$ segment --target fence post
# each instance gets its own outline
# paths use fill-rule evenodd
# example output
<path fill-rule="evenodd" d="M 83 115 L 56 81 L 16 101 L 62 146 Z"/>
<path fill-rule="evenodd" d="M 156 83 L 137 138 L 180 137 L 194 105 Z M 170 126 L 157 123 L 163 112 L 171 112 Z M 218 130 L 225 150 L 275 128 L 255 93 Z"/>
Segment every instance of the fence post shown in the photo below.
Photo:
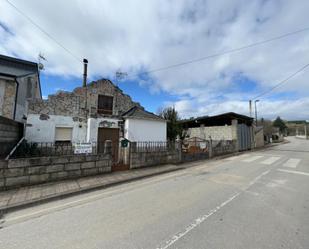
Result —
<path fill-rule="evenodd" d="M 209 158 L 212 158 L 213 156 L 213 152 L 212 139 L 210 135 L 209 138 Z"/>
<path fill-rule="evenodd" d="M 178 161 L 179 163 L 182 162 L 182 140 L 180 139 L 176 139 L 175 148 L 178 155 Z"/>
<path fill-rule="evenodd" d="M 106 140 L 104 144 L 104 153 L 107 154 L 112 154 L 112 141 L 110 140 Z"/>

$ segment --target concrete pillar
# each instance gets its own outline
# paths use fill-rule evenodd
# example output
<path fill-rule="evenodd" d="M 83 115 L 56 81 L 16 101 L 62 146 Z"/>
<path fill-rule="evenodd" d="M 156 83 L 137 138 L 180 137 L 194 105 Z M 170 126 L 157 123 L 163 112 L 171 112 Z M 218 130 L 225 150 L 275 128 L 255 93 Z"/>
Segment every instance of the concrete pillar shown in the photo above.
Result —
<path fill-rule="evenodd" d="M 182 160 L 182 143 L 181 139 L 176 139 L 175 145 L 175 149 L 178 155 L 178 162 L 181 162 Z"/>
<path fill-rule="evenodd" d="M 234 119 L 233 121 L 232 119 L 232 138 L 235 143 L 235 152 L 238 152 L 239 150 L 239 145 L 238 130 L 238 120 Z"/>
<path fill-rule="evenodd" d="M 131 146 L 131 142 L 129 142 L 127 147 L 123 148 L 122 149 L 124 154 L 123 157 L 123 163 L 126 165 L 130 164 L 130 156 Z"/>
<path fill-rule="evenodd" d="M 209 138 L 209 158 L 212 158 L 213 156 L 213 150 L 212 139 L 210 135 Z"/>

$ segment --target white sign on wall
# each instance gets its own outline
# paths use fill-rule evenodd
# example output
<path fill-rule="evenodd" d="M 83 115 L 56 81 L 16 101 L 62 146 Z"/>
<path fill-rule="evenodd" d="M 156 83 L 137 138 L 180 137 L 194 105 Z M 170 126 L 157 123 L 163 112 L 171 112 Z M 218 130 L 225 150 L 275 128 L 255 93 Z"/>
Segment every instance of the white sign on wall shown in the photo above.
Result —
<path fill-rule="evenodd" d="M 92 144 L 90 143 L 76 143 L 74 147 L 74 154 L 91 154 L 92 152 Z"/>

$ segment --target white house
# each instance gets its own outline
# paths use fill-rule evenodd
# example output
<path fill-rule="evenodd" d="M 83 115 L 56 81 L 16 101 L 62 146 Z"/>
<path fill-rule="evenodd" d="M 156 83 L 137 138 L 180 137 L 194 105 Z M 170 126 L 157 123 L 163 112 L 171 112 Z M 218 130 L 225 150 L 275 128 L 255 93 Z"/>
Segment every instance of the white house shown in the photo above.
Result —
<path fill-rule="evenodd" d="M 166 141 L 166 131 L 167 129 L 166 124 L 166 120 L 158 116 L 144 110 L 136 106 L 122 115 L 125 121 L 124 128 L 124 137 L 131 141 Z"/>
<path fill-rule="evenodd" d="M 50 95 L 47 100 L 33 100 L 29 102 L 29 111 L 27 116 L 26 133 L 25 139 L 29 142 L 41 142 L 66 143 L 89 142 L 102 144 L 107 140 L 111 140 L 116 143 L 122 138 L 126 138 L 131 141 L 166 141 L 166 121 L 160 117 L 147 111 L 138 103 L 133 101 L 129 96 L 125 94 L 109 80 L 100 80 L 89 84 L 85 87 L 80 87 L 73 90 L 73 92 L 59 92 L 54 95 Z"/>

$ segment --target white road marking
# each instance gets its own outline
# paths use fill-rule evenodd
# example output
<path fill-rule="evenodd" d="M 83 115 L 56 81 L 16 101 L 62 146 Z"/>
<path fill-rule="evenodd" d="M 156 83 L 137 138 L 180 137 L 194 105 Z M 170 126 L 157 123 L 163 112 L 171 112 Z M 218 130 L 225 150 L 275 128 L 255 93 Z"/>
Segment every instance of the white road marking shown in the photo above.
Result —
<path fill-rule="evenodd" d="M 261 163 L 266 165 L 270 165 L 279 160 L 281 158 L 279 157 L 271 157 L 267 159 L 261 162 Z"/>
<path fill-rule="evenodd" d="M 244 154 L 242 155 L 238 155 L 229 157 L 224 160 L 229 161 L 233 161 L 237 159 L 241 159 L 245 158 L 249 156 L 248 154 Z"/>
<path fill-rule="evenodd" d="M 297 174 L 302 175 L 309 176 L 309 173 L 305 172 L 291 170 L 279 169 L 277 169 L 278 171 L 288 173 Z"/>
<path fill-rule="evenodd" d="M 225 206 L 229 203 L 239 195 L 240 195 L 240 192 L 238 192 L 215 208 L 211 210 L 206 214 L 195 219 L 193 223 L 191 223 L 187 228 L 186 226 L 185 230 L 175 235 L 169 240 L 166 241 L 165 245 L 161 247 L 157 247 L 157 249 L 166 249 L 188 233 L 199 225 L 212 215 L 219 211 L 221 208 Z"/>
<path fill-rule="evenodd" d="M 263 157 L 264 156 L 252 156 L 248 158 L 247 158 L 241 161 L 246 162 L 252 162 L 259 159 Z"/>
<path fill-rule="evenodd" d="M 270 170 L 268 170 L 262 173 L 249 183 L 249 187 L 256 183 L 256 182 L 260 180 L 260 178 L 261 178 L 270 172 Z"/>
<path fill-rule="evenodd" d="M 241 192 L 237 192 L 232 196 L 222 203 L 215 208 L 209 211 L 208 213 L 197 218 L 188 226 L 182 231 L 173 236 L 168 240 L 165 242 L 163 246 L 160 246 L 156 248 L 158 249 L 166 249 L 170 247 L 172 245 L 191 231 L 205 221 L 211 216 L 216 213 L 222 208 L 232 201 L 241 194 Z M 244 192 L 248 191 L 248 189 L 262 177 L 269 173 L 271 171 L 269 170 L 266 171 L 262 173 L 249 183 L 249 184 L 248 188 L 244 190 Z"/>
<path fill-rule="evenodd" d="M 301 160 L 301 159 L 292 158 L 290 159 L 283 164 L 284 167 L 296 168 L 299 163 Z"/>

